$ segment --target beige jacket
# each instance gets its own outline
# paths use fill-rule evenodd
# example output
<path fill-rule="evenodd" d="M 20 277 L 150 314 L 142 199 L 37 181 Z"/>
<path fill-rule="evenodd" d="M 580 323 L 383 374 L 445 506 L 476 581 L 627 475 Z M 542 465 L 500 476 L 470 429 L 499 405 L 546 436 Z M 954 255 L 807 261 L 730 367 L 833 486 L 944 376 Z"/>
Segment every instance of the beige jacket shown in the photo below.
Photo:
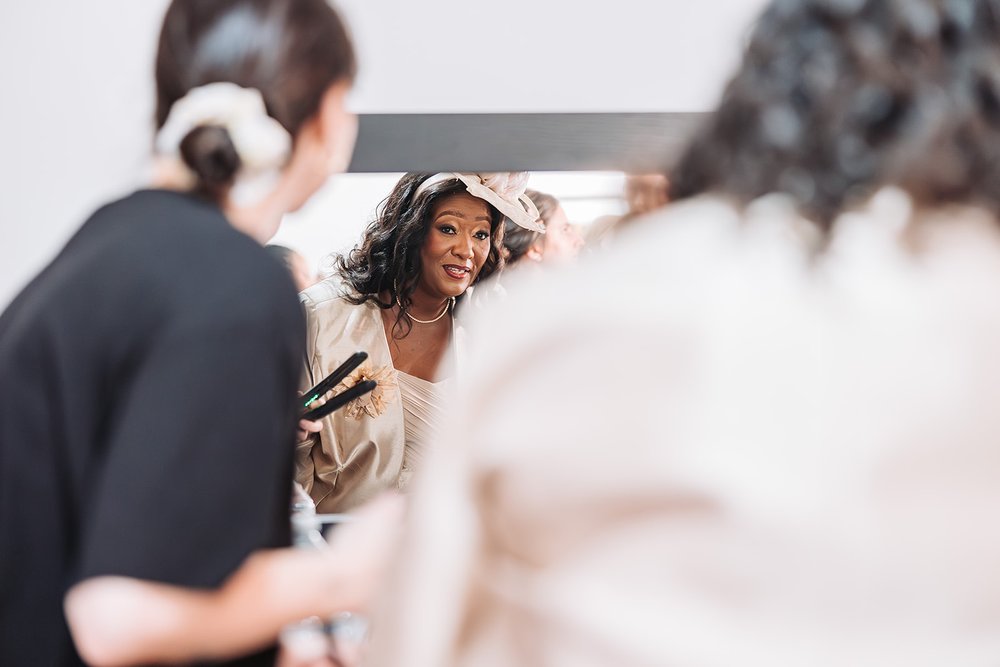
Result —
<path fill-rule="evenodd" d="M 316 437 L 298 444 L 296 449 L 296 479 L 310 494 L 320 512 L 339 512 L 355 507 L 385 490 L 400 488 L 408 475 L 404 468 L 404 427 L 402 403 L 379 309 L 371 303 L 355 305 L 343 299 L 340 280 L 326 279 L 300 294 L 307 321 L 307 355 L 303 391 L 315 385 L 355 352 L 364 350 L 370 356 L 336 391 L 341 391 L 365 379 L 375 379 L 379 385 L 372 393 L 355 401 L 323 420 L 323 427 Z"/>

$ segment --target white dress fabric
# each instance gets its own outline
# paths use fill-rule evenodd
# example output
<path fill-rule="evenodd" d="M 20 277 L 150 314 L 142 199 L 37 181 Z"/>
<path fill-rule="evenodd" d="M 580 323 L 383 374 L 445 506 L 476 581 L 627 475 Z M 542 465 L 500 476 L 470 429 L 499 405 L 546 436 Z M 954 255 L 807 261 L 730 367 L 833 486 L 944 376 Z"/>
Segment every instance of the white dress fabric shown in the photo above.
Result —
<path fill-rule="evenodd" d="M 445 410 L 448 381 L 433 382 L 396 370 L 396 376 L 402 402 L 404 425 L 404 456 L 400 483 L 405 487 L 414 469 L 420 466 L 427 450 L 434 447 L 440 436 L 442 416 Z"/>
<path fill-rule="evenodd" d="M 883 191 L 863 211 L 843 217 L 826 251 L 812 254 L 806 228 L 783 198 L 766 198 L 741 212 L 711 197 L 678 204 L 638 225 L 610 251 L 530 286 L 508 283 L 510 298 L 470 322 L 470 346 L 446 435 L 417 478 L 404 554 L 377 621 L 370 664 L 377 667 L 624 666 L 983 666 L 1000 664 L 1000 349 L 1000 237 L 996 220 L 974 209 L 916 211 L 899 192 Z"/>

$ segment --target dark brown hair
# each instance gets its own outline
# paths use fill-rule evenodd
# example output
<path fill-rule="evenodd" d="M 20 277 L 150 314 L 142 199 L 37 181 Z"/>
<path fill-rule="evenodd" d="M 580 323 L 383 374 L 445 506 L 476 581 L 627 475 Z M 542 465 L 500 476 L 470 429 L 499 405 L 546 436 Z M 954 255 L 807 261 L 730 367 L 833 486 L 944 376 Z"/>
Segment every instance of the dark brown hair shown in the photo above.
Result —
<path fill-rule="evenodd" d="M 336 82 L 353 80 L 357 68 L 352 44 L 341 19 L 325 0 L 174 0 L 167 10 L 160 35 L 156 63 L 156 128 L 163 127 L 173 104 L 194 88 L 214 82 L 228 82 L 261 91 L 268 113 L 296 138 L 303 124 L 317 113 L 324 93 Z M 180 143 L 181 157 L 199 178 L 196 190 L 217 200 L 227 191 L 240 167 L 240 158 L 226 129 L 218 126 L 206 126 L 193 129 Z"/>
<path fill-rule="evenodd" d="M 441 198 L 467 192 L 466 185 L 457 179 L 436 182 L 417 195 L 417 190 L 432 174 L 410 173 L 403 176 L 386 199 L 379 205 L 375 218 L 366 228 L 361 243 L 349 253 L 335 258 L 335 270 L 354 293 L 347 297 L 352 303 L 359 304 L 370 301 L 387 310 L 398 302 L 401 310 L 393 329 L 398 338 L 407 336 L 411 324 L 403 314 L 412 305 L 412 295 L 418 284 L 422 270 L 421 251 L 428 234 L 434 207 Z M 503 225 L 504 215 L 488 204 L 490 219 L 490 250 L 475 282 L 481 281 L 492 275 L 502 266 Z M 388 296 L 387 300 L 382 300 L 382 293 Z"/>
<path fill-rule="evenodd" d="M 504 242 L 505 262 L 511 265 L 521 260 L 534 243 L 543 235 L 539 232 L 527 229 L 518 225 L 507 219 L 505 223 Z M 541 221 L 546 225 L 559 207 L 559 201 L 552 195 L 533 190 L 526 190 L 525 193 L 538 209 Z"/>
<path fill-rule="evenodd" d="M 743 204 L 769 192 L 791 194 L 802 212 L 827 228 L 839 213 L 863 200 L 881 185 L 900 185 L 921 204 L 970 203 L 1000 211 L 1000 0 L 774 0 L 756 25 L 737 73 L 727 87 L 718 110 L 692 142 L 670 176 L 672 199 L 681 199 L 712 191 Z"/>

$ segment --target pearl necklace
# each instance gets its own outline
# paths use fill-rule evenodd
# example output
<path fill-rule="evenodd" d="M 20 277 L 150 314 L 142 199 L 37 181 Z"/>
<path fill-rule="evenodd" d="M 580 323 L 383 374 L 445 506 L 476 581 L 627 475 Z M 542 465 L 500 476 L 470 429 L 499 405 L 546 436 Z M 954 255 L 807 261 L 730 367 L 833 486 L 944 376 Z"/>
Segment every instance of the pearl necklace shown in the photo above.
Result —
<path fill-rule="evenodd" d="M 444 317 L 444 316 L 451 308 L 454 304 L 455 300 L 454 297 L 449 297 L 442 312 L 434 318 L 429 320 L 422 320 L 415 317 L 411 314 L 404 310 L 398 298 L 396 301 L 398 306 L 403 313 L 407 317 L 412 321 L 416 323 L 425 324 L 435 323 Z"/>

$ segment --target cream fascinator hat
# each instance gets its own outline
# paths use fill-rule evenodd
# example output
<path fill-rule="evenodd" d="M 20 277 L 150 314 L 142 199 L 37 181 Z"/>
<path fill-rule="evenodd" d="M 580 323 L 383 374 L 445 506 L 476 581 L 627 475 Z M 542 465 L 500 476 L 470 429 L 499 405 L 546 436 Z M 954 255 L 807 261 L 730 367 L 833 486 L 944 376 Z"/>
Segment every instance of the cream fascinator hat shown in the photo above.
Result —
<path fill-rule="evenodd" d="M 417 189 L 415 196 L 420 194 L 430 186 L 447 180 L 460 180 L 470 194 L 485 201 L 493 206 L 514 223 L 524 228 L 541 233 L 545 232 L 544 225 L 539 221 L 540 215 L 535 205 L 525 193 L 529 176 L 529 172 L 512 172 L 481 174 L 477 173 L 458 173 L 453 172 L 435 174 L 423 182 Z"/>

